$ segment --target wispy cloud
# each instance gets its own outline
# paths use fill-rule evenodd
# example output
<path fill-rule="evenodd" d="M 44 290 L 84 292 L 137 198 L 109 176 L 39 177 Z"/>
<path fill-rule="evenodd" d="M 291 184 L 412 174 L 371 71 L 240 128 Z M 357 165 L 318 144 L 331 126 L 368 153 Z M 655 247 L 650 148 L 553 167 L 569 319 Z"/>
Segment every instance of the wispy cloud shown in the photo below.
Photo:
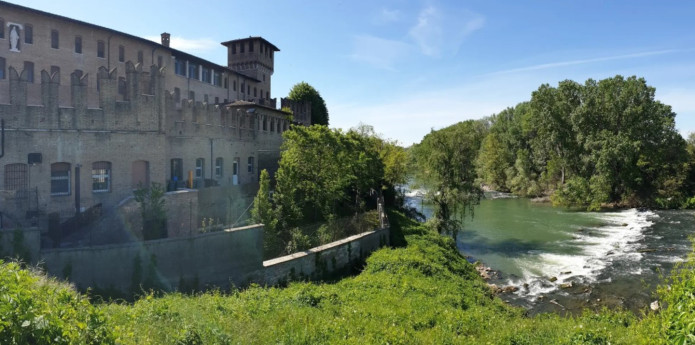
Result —
<path fill-rule="evenodd" d="M 373 24 L 380 25 L 390 24 L 399 21 L 403 19 L 403 14 L 400 10 L 396 9 L 381 8 L 380 10 L 376 12 L 373 16 L 373 21 L 372 19 Z"/>
<path fill-rule="evenodd" d="M 466 37 L 475 31 L 481 29 L 485 23 L 485 17 L 479 14 L 464 9 L 448 8 L 444 11 L 440 8 L 434 5 L 429 5 L 420 11 L 415 25 L 410 29 L 409 34 L 418 46 L 423 54 L 430 56 L 440 56 L 445 52 L 456 52 Z"/>
<path fill-rule="evenodd" d="M 676 49 L 671 49 L 667 50 L 649 51 L 644 52 L 629 54 L 583 59 L 563 61 L 533 65 L 529 66 L 505 70 L 490 73 L 490 75 L 508 74 L 511 73 L 532 71 L 577 65 L 587 64 L 617 60 L 633 59 L 638 58 L 660 55 L 670 54 L 682 52 L 684 50 Z"/>
<path fill-rule="evenodd" d="M 195 52 L 208 51 L 220 48 L 220 42 L 214 40 L 209 38 L 193 39 L 189 39 L 178 36 L 172 35 L 170 39 L 170 46 L 176 49 L 188 52 Z M 156 42 L 161 42 L 161 36 L 145 36 L 145 38 Z"/>
<path fill-rule="evenodd" d="M 348 55 L 353 60 L 365 63 L 380 69 L 391 70 L 395 70 L 395 65 L 396 61 L 405 56 L 410 48 L 408 44 L 398 41 L 385 39 L 369 35 L 353 36 L 353 47 L 352 54 Z"/>

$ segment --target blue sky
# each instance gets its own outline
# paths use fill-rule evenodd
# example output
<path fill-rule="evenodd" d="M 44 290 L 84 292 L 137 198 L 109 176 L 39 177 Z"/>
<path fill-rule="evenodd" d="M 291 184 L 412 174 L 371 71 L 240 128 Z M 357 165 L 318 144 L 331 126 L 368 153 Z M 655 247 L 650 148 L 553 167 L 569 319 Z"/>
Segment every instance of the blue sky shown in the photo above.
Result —
<path fill-rule="evenodd" d="M 27 0 L 11 2 L 89 22 L 139 36 L 157 39 L 163 31 L 172 33 L 172 46 L 220 64 L 226 64 L 226 52 L 219 42 L 250 36 L 263 36 L 281 49 L 276 58 L 272 97 L 284 97 L 295 82 L 306 81 L 320 91 L 328 106 L 331 126 L 348 129 L 361 122 L 374 126 L 376 131 L 407 146 L 420 140 L 427 132 L 464 120 L 484 117 L 529 99 L 531 92 L 544 83 L 555 85 L 564 78 L 582 82 L 588 78 L 601 79 L 619 74 L 640 76 L 657 89 L 656 98 L 672 106 L 677 115 L 677 128 L 684 135 L 695 130 L 695 1 L 483 1 L 330 0 L 309 2 L 305 0 L 253 1 L 142 1 L 120 0 L 117 6 L 104 6 L 101 1 Z"/>

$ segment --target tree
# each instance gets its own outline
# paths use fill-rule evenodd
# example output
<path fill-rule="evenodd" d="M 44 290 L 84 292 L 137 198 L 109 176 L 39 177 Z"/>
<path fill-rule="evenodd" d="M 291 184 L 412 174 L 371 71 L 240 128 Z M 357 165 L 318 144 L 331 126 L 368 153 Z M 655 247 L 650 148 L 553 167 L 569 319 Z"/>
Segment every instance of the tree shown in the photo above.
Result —
<path fill-rule="evenodd" d="M 325 101 L 317 90 L 309 84 L 304 81 L 294 85 L 289 93 L 288 98 L 295 101 L 311 101 L 311 125 L 316 124 L 328 126 L 329 122 L 329 116 Z"/>
<path fill-rule="evenodd" d="M 270 179 L 267 170 L 263 169 L 260 175 L 260 186 L 254 201 L 253 207 L 251 211 L 251 219 L 256 223 L 260 223 L 264 224 L 264 255 L 271 257 L 275 254 L 279 253 L 282 249 L 282 243 L 277 233 L 277 220 L 270 197 Z"/>
<path fill-rule="evenodd" d="M 473 207 L 478 204 L 482 195 L 482 191 L 476 182 L 477 176 L 475 166 L 475 161 L 483 139 L 487 130 L 483 124 L 478 121 L 468 120 L 437 131 L 432 131 L 424 137 L 422 141 L 413 148 L 413 154 L 416 164 L 416 177 L 427 189 L 427 198 L 433 202 L 435 207 L 435 214 L 434 218 L 438 231 L 456 236 L 467 213 L 472 215 Z"/>

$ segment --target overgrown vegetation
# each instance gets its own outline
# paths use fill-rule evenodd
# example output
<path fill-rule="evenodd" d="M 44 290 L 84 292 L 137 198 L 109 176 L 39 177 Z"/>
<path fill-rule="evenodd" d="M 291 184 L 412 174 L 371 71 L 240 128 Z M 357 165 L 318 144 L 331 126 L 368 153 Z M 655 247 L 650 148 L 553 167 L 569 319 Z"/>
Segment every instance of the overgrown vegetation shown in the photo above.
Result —
<path fill-rule="evenodd" d="M 166 208 L 164 196 L 165 191 L 159 183 L 152 183 L 147 187 L 141 187 L 134 191 L 135 200 L 140 204 L 143 226 L 143 240 L 150 240 L 164 238 L 168 235 L 166 226 L 167 222 Z"/>
<path fill-rule="evenodd" d="M 11 264 L 0 264 L 0 340 L 9 344 L 153 344 L 319 343 L 464 344 L 687 344 L 695 337 L 693 295 L 695 291 L 695 256 L 674 273 L 674 281 L 659 290 L 659 298 L 666 307 L 658 313 L 649 312 L 641 320 L 629 312 L 604 310 L 599 312 L 587 311 L 579 317 L 563 317 L 550 314 L 527 317 L 521 309 L 510 307 L 493 295 L 471 265 L 458 253 L 451 238 L 438 235 L 427 227 L 413 222 L 398 213 L 390 213 L 390 218 L 394 233 L 404 247 L 382 249 L 371 255 L 362 273 L 334 284 L 292 283 L 286 288 L 264 288 L 255 286 L 228 294 L 212 292 L 195 295 L 169 294 L 159 298 L 149 294 L 134 303 L 105 303 L 94 306 L 69 288 Z"/>
<path fill-rule="evenodd" d="M 376 223 L 370 220 L 377 217 L 367 212 L 376 208 L 377 197 L 383 193 L 390 195 L 395 194 L 395 185 L 405 180 L 405 151 L 394 142 L 380 138 L 370 126 L 362 125 L 357 129 L 344 132 L 319 125 L 309 127 L 294 126 L 283 134 L 284 139 L 279 167 L 275 177 L 275 190 L 270 198 L 270 176 L 262 172 L 259 191 L 254 202 L 253 221 L 265 223 L 264 249 L 266 258 L 305 249 L 372 229 L 363 226 Z"/>
<path fill-rule="evenodd" d="M 31 344 L 115 344 L 115 338 L 102 310 L 90 304 L 87 298 L 77 293 L 70 287 L 29 270 L 21 268 L 18 263 L 5 263 L 0 260 L 0 343 L 16 345 Z"/>

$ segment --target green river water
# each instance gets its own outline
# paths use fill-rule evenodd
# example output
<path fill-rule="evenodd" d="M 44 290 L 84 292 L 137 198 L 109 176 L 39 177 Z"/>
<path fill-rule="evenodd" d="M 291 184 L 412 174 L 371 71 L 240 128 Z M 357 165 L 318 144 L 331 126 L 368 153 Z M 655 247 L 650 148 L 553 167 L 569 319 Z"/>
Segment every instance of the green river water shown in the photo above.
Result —
<path fill-rule="evenodd" d="M 692 248 L 689 236 L 695 233 L 695 213 L 691 211 L 657 211 L 632 209 L 607 212 L 581 212 L 562 209 L 520 198 L 483 199 L 475 211 L 473 219 L 467 219 L 457 238 L 458 248 L 463 254 L 492 268 L 496 274 L 489 282 L 501 286 L 516 286 L 518 291 L 500 294 L 503 299 L 526 308 L 532 313 L 544 312 L 575 313 L 585 308 L 617 307 L 638 311 L 646 307 L 656 299 L 654 293 L 663 276 L 669 272 L 675 263 L 684 259 Z M 409 198 L 410 204 L 419 209 L 427 216 L 431 215 L 431 207 L 421 203 L 420 198 Z"/>

